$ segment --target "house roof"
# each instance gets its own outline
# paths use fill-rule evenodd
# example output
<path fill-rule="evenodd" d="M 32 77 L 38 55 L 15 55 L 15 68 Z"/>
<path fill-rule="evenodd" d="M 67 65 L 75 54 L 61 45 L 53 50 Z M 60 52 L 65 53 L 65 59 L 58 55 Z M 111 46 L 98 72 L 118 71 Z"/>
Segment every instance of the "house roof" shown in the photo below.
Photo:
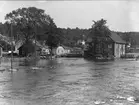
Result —
<path fill-rule="evenodd" d="M 113 42 L 117 43 L 126 44 L 126 42 L 115 32 L 111 32 L 110 38 Z M 86 41 L 88 42 L 92 42 L 93 39 L 92 38 L 94 37 L 90 38 L 92 37 L 88 37 Z M 101 38 L 101 37 L 100 36 L 100 38 Z"/>
<path fill-rule="evenodd" d="M 111 34 L 110 38 L 116 43 L 120 43 L 125 44 L 126 43 L 117 33 L 113 32 L 111 32 Z"/>
<path fill-rule="evenodd" d="M 20 40 L 16 43 L 15 47 L 18 49 L 26 42 L 24 40 Z M 43 45 L 38 41 L 36 41 L 36 46 L 42 48 L 48 48 L 48 46 Z M 32 44 L 35 44 L 35 40 L 32 40 Z"/>

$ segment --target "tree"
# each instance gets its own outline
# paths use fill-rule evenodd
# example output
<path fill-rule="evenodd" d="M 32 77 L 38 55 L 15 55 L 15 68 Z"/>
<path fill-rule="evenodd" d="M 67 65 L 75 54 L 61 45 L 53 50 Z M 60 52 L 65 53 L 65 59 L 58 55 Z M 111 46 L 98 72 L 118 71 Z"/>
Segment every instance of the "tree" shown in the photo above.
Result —
<path fill-rule="evenodd" d="M 88 34 L 88 30 L 86 29 L 80 29 L 77 27 L 75 28 L 71 28 L 73 29 L 69 28 L 65 29 L 66 28 L 61 29 L 62 33 L 64 37 L 64 39 L 63 44 L 70 47 L 81 47 L 78 43 L 78 41 L 86 40 L 85 39 Z"/>
<path fill-rule="evenodd" d="M 106 26 L 107 21 L 103 19 L 96 21 L 92 21 L 95 23 L 91 26 L 93 27 L 90 29 L 89 37 L 93 39 L 91 43 L 93 43 L 93 46 L 94 50 L 93 48 L 94 54 L 100 53 L 105 56 L 107 53 L 108 55 L 108 50 L 107 46 L 109 41 L 109 37 L 111 32 L 108 27 L 109 26 Z"/>
<path fill-rule="evenodd" d="M 3 34 L 3 30 L 4 28 L 2 23 L 0 21 L 0 34 Z"/>
<path fill-rule="evenodd" d="M 63 39 L 64 38 L 60 29 L 59 27 L 58 29 L 54 22 L 55 21 L 51 20 L 50 23 L 46 29 L 46 33 L 45 31 L 46 36 L 44 36 L 45 38 L 44 39 L 46 40 L 46 44 L 48 45 L 51 50 L 51 54 L 52 56 L 52 52 L 53 48 L 58 46 L 58 45 L 62 43 Z"/>
<path fill-rule="evenodd" d="M 16 32 L 17 30 L 20 36 L 19 37 L 23 40 L 27 41 L 36 37 L 33 36 L 35 36 L 37 27 L 41 27 L 43 25 L 49 25 L 51 18 L 49 15 L 45 14 L 45 11 L 41 9 L 39 9 L 35 7 L 29 7 L 27 8 L 20 8 L 16 10 L 14 10 L 11 12 L 7 14 L 6 14 L 5 18 L 7 21 L 5 22 L 9 22 L 8 23 L 13 25 L 16 26 Z"/>
<path fill-rule="evenodd" d="M 50 23 L 50 22 L 52 19 L 49 15 L 45 14 L 45 11 L 41 9 L 39 9 L 35 7 L 30 7 L 26 8 L 20 8 L 16 10 L 14 10 L 11 12 L 7 14 L 6 13 L 5 19 L 7 20 L 6 23 L 10 24 L 10 28 L 12 24 L 13 29 L 12 27 L 12 32 L 16 32 L 17 33 L 13 33 L 13 35 L 14 39 L 18 40 L 22 40 L 26 43 L 23 44 L 30 44 L 30 42 L 32 42 L 35 38 L 35 46 L 36 44 L 37 36 L 38 34 L 39 36 L 38 32 L 41 32 L 36 30 L 40 29 L 43 30 L 43 28 L 48 26 Z M 26 45 L 25 48 L 22 49 L 27 52 L 28 52 L 27 49 L 31 46 L 27 46 L 28 48 L 27 47 L 26 49 Z M 35 57 L 37 53 L 36 52 L 36 46 L 35 47 Z M 33 50 L 32 52 L 34 52 Z"/>
<path fill-rule="evenodd" d="M 110 35 L 110 31 L 108 27 L 109 26 L 106 26 L 107 21 L 103 19 L 96 21 L 92 21 L 95 23 L 92 25 L 91 34 L 92 35 L 96 37 L 105 37 Z"/>

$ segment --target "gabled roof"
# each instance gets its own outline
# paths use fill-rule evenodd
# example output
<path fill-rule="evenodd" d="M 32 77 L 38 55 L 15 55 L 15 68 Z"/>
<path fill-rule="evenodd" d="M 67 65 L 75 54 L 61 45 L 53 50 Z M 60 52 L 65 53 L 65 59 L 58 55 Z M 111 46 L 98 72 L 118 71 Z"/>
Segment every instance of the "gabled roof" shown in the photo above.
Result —
<path fill-rule="evenodd" d="M 126 42 L 115 32 L 111 32 L 110 38 L 113 42 L 122 44 L 126 44 Z M 90 37 L 88 37 L 87 40 L 87 42 L 92 42 L 92 38 Z"/>
<path fill-rule="evenodd" d="M 20 40 L 16 43 L 15 47 L 18 49 L 26 42 L 24 40 Z M 46 46 L 39 43 L 41 42 L 37 41 L 36 42 L 36 46 L 40 48 L 48 48 L 48 46 Z M 31 40 L 32 44 L 35 44 L 35 40 Z"/>
<path fill-rule="evenodd" d="M 110 38 L 116 43 L 126 44 L 126 43 L 117 33 L 113 32 L 111 32 Z"/>

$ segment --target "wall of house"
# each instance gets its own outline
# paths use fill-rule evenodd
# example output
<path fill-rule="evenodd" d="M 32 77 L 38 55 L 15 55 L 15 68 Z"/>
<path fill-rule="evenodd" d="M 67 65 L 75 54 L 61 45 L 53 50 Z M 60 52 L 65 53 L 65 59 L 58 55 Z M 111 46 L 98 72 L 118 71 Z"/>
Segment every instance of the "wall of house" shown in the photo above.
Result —
<path fill-rule="evenodd" d="M 120 58 L 122 54 L 123 56 L 125 53 L 125 44 L 119 44 L 115 43 L 114 46 L 114 55 L 116 58 Z"/>
<path fill-rule="evenodd" d="M 26 56 L 31 53 L 35 53 L 35 46 L 31 43 L 25 43 L 27 44 L 23 44 L 19 49 L 19 55 L 22 56 Z M 37 48 L 36 47 L 36 49 L 37 49 Z"/>
<path fill-rule="evenodd" d="M 61 55 L 65 54 L 65 51 L 63 47 L 61 46 L 59 46 L 56 50 L 56 55 Z"/>
<path fill-rule="evenodd" d="M 70 50 L 68 49 L 63 49 L 65 50 L 65 54 L 69 54 L 70 52 Z"/>

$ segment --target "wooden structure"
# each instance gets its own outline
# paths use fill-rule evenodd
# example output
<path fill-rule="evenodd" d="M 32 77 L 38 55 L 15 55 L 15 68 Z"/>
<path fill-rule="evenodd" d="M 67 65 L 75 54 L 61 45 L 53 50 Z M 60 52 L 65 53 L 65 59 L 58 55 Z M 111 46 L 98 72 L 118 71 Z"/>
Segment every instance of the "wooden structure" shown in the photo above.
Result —
<path fill-rule="evenodd" d="M 116 58 L 120 58 L 122 54 L 123 56 L 125 53 L 125 48 L 126 42 L 124 40 L 123 41 L 119 35 L 116 34 L 118 33 L 112 32 L 111 33 L 109 36 L 101 37 L 89 37 L 87 40 L 84 50 L 84 56 L 87 57 L 94 57 L 100 55 L 104 57 L 109 57 L 109 56 L 113 57 L 112 56 Z"/>

